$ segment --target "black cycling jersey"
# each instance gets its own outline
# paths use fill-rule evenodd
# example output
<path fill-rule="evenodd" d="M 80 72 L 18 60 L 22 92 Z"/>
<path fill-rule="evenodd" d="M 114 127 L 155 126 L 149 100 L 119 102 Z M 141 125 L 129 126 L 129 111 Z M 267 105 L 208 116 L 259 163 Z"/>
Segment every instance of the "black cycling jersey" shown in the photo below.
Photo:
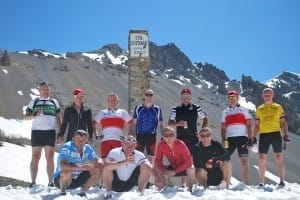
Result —
<path fill-rule="evenodd" d="M 61 128 L 59 133 L 58 136 L 62 137 L 65 133 L 68 124 L 68 133 L 66 142 L 72 140 L 73 135 L 76 130 L 80 129 L 87 130 L 90 138 L 93 137 L 92 115 L 92 114 L 91 110 L 82 104 L 80 111 L 78 113 L 75 107 L 74 102 L 73 104 L 67 107 L 66 108 L 64 114 Z"/>

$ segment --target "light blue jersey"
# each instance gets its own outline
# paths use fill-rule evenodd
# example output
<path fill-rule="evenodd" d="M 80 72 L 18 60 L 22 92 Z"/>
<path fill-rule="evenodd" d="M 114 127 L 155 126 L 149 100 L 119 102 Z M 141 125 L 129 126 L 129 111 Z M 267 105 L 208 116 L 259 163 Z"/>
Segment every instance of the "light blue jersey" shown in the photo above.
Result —
<path fill-rule="evenodd" d="M 81 157 L 75 146 L 73 141 L 68 141 L 70 142 L 65 143 L 60 149 L 59 155 L 57 161 L 57 166 L 55 171 L 53 175 L 53 179 L 57 178 L 59 175 L 61 171 L 60 165 L 61 159 L 65 159 L 67 160 L 69 164 L 77 165 L 81 165 L 97 160 L 97 158 L 96 154 L 94 150 L 90 145 L 86 144 L 84 145 L 83 150 L 83 156 Z M 73 171 L 72 172 L 72 178 L 75 179 L 77 178 L 82 171 L 83 170 L 75 170 Z"/>

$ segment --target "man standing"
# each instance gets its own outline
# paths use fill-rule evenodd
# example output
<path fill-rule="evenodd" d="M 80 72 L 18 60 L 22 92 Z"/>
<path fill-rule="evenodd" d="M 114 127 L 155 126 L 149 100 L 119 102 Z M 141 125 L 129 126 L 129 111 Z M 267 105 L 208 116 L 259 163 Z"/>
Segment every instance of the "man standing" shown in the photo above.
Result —
<path fill-rule="evenodd" d="M 192 147 L 198 142 L 198 139 L 196 135 L 197 131 L 197 127 L 198 119 L 202 120 L 202 127 L 206 127 L 208 123 L 208 119 L 206 115 L 203 111 L 201 107 L 198 105 L 191 103 L 192 98 L 192 94 L 190 89 L 188 88 L 183 88 L 181 92 L 181 105 L 174 107 L 171 111 L 169 119 L 168 125 L 175 126 L 176 126 L 177 132 L 177 138 L 183 140 L 191 152 Z"/>
<path fill-rule="evenodd" d="M 264 185 L 265 175 L 267 160 L 267 155 L 270 145 L 272 145 L 275 159 L 278 170 L 280 180 L 279 187 L 284 187 L 285 185 L 284 181 L 285 177 L 285 168 L 283 156 L 282 151 L 282 133 L 283 135 L 283 140 L 287 142 L 290 141 L 288 137 L 288 129 L 287 124 L 285 118 L 285 113 L 281 105 L 274 102 L 273 103 L 274 93 L 273 89 L 269 88 L 265 88 L 262 93 L 262 96 L 264 100 L 264 104 L 257 107 L 255 118 L 255 125 L 252 143 L 256 144 L 256 135 L 259 134 L 259 185 L 262 186 Z"/>
<path fill-rule="evenodd" d="M 160 126 L 160 133 L 163 129 L 163 121 L 161 109 L 159 106 L 153 104 L 153 98 L 154 94 L 151 89 L 148 89 L 143 93 L 144 103 L 135 107 L 133 113 L 133 121 L 132 126 L 136 125 L 136 131 L 135 129 L 137 141 L 137 150 L 144 152 L 145 146 L 148 160 L 153 164 L 153 159 L 156 149 L 156 145 L 157 127 Z"/>
<path fill-rule="evenodd" d="M 83 186 L 82 190 L 79 194 L 79 196 L 85 196 L 89 188 L 99 181 L 101 175 L 101 171 L 103 166 L 103 161 L 97 158 L 96 153 L 90 145 L 86 144 L 88 136 L 87 132 L 83 130 L 78 130 L 74 132 L 72 140 L 65 143 L 60 149 L 59 155 L 57 161 L 57 167 L 55 172 L 53 176 L 55 186 L 61 189 L 61 195 L 66 195 L 66 189 L 73 189 Z"/>
<path fill-rule="evenodd" d="M 249 184 L 249 172 L 248 151 L 249 141 L 250 141 L 252 130 L 252 117 L 248 109 L 243 107 L 238 103 L 239 98 L 239 94 L 236 90 L 232 90 L 227 93 L 227 98 L 230 106 L 223 110 L 221 118 L 221 134 L 223 142 L 228 141 L 228 147 L 224 146 L 228 151 L 230 157 L 237 148 L 240 161 L 240 164 L 242 172 L 243 180 L 245 184 Z M 230 166 L 231 169 L 231 163 Z"/>
<path fill-rule="evenodd" d="M 89 135 L 89 144 L 92 144 L 93 133 L 92 114 L 91 110 L 87 107 L 84 104 L 84 92 L 81 88 L 76 88 L 73 92 L 73 103 L 65 109 L 63 117 L 62 125 L 59 133 L 57 137 L 58 141 L 56 142 L 59 144 L 63 143 L 65 132 L 68 125 L 68 132 L 67 136 L 66 141 L 68 141 L 72 140 L 74 132 L 79 129 L 88 131 Z"/>
<path fill-rule="evenodd" d="M 107 100 L 107 104 L 108 108 L 100 111 L 95 117 L 94 119 L 94 123 L 100 125 L 102 131 L 101 135 L 97 136 L 98 139 L 99 137 L 101 141 L 100 148 L 100 152 L 101 158 L 106 158 L 110 150 L 117 147 L 120 147 L 122 143 L 121 142 L 121 137 L 125 135 L 124 134 L 123 132 L 125 128 L 129 128 L 127 127 L 128 123 L 132 120 L 128 112 L 124 109 L 119 108 L 117 107 L 119 103 L 119 98 L 117 94 L 115 93 L 110 93 L 108 96 Z M 96 128 L 95 131 L 96 133 Z"/>
<path fill-rule="evenodd" d="M 39 87 L 40 96 L 30 101 L 28 106 L 26 110 L 26 114 L 25 119 L 33 119 L 32 124 L 31 138 L 32 152 L 32 157 L 30 165 L 31 179 L 31 187 L 36 184 L 36 179 L 38 170 L 38 166 L 41 155 L 42 148 L 44 148 L 47 165 L 47 173 L 49 182 L 48 186 L 52 186 L 53 184 L 52 176 L 54 168 L 54 149 L 56 138 L 56 128 L 60 129 L 61 125 L 61 116 L 59 102 L 58 104 L 57 100 L 49 97 L 51 89 L 47 82 L 40 82 Z"/>
<path fill-rule="evenodd" d="M 196 176 L 201 184 L 206 188 L 211 185 L 215 186 L 219 185 L 223 188 L 223 179 L 227 185 L 224 187 L 228 188 L 230 183 L 231 176 L 230 169 L 229 163 L 230 165 L 230 157 L 227 152 L 222 146 L 219 142 L 212 140 L 212 132 L 210 128 L 205 127 L 200 130 L 198 134 L 199 142 L 194 146 L 193 153 L 193 157 L 194 163 L 196 170 Z"/>
<path fill-rule="evenodd" d="M 176 138 L 175 130 L 171 127 L 166 127 L 162 132 L 163 139 L 159 142 L 155 156 L 155 171 L 159 178 L 161 185 L 157 185 L 159 190 L 163 188 L 166 184 L 164 176 L 169 177 L 183 176 L 187 176 L 188 182 L 189 191 L 192 192 L 192 187 L 194 182 L 195 172 L 190 152 L 184 142 Z M 163 156 L 168 160 L 169 164 L 168 166 L 165 166 L 163 162 Z"/>

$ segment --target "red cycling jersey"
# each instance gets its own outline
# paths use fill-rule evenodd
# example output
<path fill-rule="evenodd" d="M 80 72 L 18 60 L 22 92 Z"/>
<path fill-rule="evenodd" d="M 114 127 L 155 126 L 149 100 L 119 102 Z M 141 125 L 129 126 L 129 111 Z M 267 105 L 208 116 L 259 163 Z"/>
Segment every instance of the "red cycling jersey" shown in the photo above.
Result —
<path fill-rule="evenodd" d="M 163 140 L 160 141 L 157 147 L 157 150 L 155 156 L 155 165 L 160 169 L 165 171 L 166 167 L 163 163 L 163 157 L 165 156 L 169 162 L 169 165 L 175 170 L 176 174 L 177 174 L 184 171 L 189 167 L 191 167 L 192 163 L 192 159 L 190 153 L 190 152 L 185 144 L 182 140 L 177 139 L 174 141 L 174 145 L 171 149 L 168 144 Z"/>

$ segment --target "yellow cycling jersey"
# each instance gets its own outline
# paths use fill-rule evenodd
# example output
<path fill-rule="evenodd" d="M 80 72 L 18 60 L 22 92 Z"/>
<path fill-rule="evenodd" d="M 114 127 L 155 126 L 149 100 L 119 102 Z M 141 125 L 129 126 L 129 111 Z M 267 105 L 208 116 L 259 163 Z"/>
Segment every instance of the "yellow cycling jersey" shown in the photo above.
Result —
<path fill-rule="evenodd" d="M 285 117 L 285 113 L 281 105 L 280 105 L 276 103 L 273 103 L 270 105 L 263 104 L 258 107 L 256 111 L 256 120 L 259 120 L 259 130 L 260 134 L 268 133 L 273 132 L 280 132 L 281 130 L 280 123 L 280 119 L 283 117 Z"/>

